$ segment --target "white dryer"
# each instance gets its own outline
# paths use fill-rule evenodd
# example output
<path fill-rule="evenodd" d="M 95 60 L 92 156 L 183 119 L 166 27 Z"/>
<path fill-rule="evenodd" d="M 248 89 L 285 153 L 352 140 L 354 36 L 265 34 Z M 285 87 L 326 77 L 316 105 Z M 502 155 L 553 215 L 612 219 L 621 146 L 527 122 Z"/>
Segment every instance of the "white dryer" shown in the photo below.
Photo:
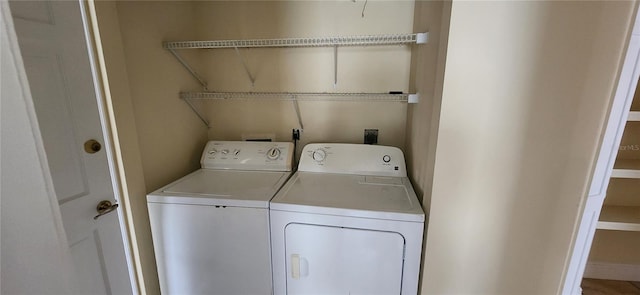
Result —
<path fill-rule="evenodd" d="M 154 247 L 161 290 L 162 294 L 223 294 L 227 295 L 272 294 L 269 225 L 269 201 L 290 176 L 293 147 L 292 143 L 266 142 L 245 142 L 211 141 L 206 146 L 201 159 L 202 168 L 148 195 L 147 199 Z"/>
<path fill-rule="evenodd" d="M 403 152 L 397 148 L 383 146 L 348 144 L 308 144 L 303 150 L 298 170 L 272 200 L 270 209 L 274 289 L 274 294 L 417 294 L 425 215 L 407 176 Z"/>

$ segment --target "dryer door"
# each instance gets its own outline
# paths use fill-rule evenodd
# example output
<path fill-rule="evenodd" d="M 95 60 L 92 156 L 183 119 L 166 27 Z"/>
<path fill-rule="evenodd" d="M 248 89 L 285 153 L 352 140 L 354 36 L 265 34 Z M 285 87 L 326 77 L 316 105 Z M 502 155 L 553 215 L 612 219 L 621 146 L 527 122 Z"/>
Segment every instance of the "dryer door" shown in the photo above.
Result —
<path fill-rule="evenodd" d="M 404 238 L 398 233 L 381 231 L 292 223 L 285 228 L 287 275 L 287 294 L 401 294 L 401 289 L 404 247 Z"/>

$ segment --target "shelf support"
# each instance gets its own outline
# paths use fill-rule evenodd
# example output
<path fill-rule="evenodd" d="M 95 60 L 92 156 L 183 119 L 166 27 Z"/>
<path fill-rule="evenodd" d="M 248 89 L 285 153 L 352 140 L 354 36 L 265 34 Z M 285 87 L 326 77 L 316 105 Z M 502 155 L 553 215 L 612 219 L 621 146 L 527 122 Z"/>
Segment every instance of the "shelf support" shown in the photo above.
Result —
<path fill-rule="evenodd" d="M 419 99 L 420 97 L 419 93 L 414 93 L 416 94 L 408 94 L 407 98 L 407 102 L 410 104 L 414 104 L 419 103 Z"/>
<path fill-rule="evenodd" d="M 190 98 L 186 98 L 186 97 L 182 99 L 188 104 L 188 105 L 192 110 L 206 126 L 207 128 L 211 128 L 209 121 L 206 119 L 205 118 L 203 114 L 199 111 L 198 110 L 193 103 Z"/>
<path fill-rule="evenodd" d="M 296 112 L 297 118 L 299 125 L 301 131 L 304 131 L 304 127 L 302 121 L 302 119 L 298 103 L 297 97 L 295 95 L 293 96 L 292 97 L 293 100 L 292 100 L 295 112 Z"/>
<path fill-rule="evenodd" d="M 204 91 L 208 91 L 207 84 L 195 71 L 174 49 L 168 48 L 168 49 L 174 56 L 190 74 L 201 84 L 204 90 Z"/>
<path fill-rule="evenodd" d="M 338 45 L 334 46 L 334 86 L 334 90 L 337 89 L 338 75 Z"/>
<path fill-rule="evenodd" d="M 251 74 L 247 65 L 238 48 L 239 47 L 234 47 L 236 54 L 243 66 L 246 73 L 250 80 L 252 87 L 256 86 L 255 85 L 255 79 Z"/>

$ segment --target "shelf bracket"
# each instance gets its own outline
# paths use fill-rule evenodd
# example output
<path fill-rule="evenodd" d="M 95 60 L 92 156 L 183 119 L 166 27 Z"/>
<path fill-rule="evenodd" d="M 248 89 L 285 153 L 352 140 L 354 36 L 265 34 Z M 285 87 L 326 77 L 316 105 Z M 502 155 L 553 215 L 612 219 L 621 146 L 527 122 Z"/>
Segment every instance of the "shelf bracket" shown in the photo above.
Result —
<path fill-rule="evenodd" d="M 188 105 L 192 110 L 206 126 L 207 128 L 211 128 L 209 121 L 206 119 L 205 118 L 203 114 L 199 111 L 198 110 L 193 103 L 190 98 L 186 98 L 186 97 L 182 99 L 188 104 Z"/>
<path fill-rule="evenodd" d="M 414 104 L 419 103 L 420 96 L 419 93 L 414 93 L 416 94 L 408 94 L 407 98 L 407 102 L 410 104 Z"/>
<path fill-rule="evenodd" d="M 168 48 L 168 49 L 174 56 L 190 74 L 201 84 L 204 90 L 204 91 L 208 91 L 207 84 L 195 71 L 174 49 Z"/>
<path fill-rule="evenodd" d="M 250 80 L 252 87 L 256 86 L 255 85 L 255 79 L 251 74 L 247 65 L 238 48 L 239 47 L 234 47 L 236 54 L 243 66 L 246 73 Z"/>
<path fill-rule="evenodd" d="M 299 126 L 301 131 L 304 131 L 304 127 L 303 125 L 300 111 L 297 98 L 294 94 L 292 97 L 292 99 L 293 105 L 295 110 Z"/>
<path fill-rule="evenodd" d="M 337 89 L 338 75 L 338 45 L 334 46 L 334 86 L 334 90 Z"/>

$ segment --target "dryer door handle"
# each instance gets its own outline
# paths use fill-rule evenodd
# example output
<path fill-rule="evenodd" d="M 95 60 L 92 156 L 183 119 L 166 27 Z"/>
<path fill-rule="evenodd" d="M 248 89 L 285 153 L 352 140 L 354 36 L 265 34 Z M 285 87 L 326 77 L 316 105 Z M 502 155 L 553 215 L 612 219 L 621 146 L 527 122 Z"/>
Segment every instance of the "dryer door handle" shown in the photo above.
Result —
<path fill-rule="evenodd" d="M 302 257 L 298 254 L 292 254 L 290 259 L 291 263 L 291 275 L 293 279 L 301 279 L 299 278 L 304 277 L 308 276 L 309 270 L 308 260 Z"/>

